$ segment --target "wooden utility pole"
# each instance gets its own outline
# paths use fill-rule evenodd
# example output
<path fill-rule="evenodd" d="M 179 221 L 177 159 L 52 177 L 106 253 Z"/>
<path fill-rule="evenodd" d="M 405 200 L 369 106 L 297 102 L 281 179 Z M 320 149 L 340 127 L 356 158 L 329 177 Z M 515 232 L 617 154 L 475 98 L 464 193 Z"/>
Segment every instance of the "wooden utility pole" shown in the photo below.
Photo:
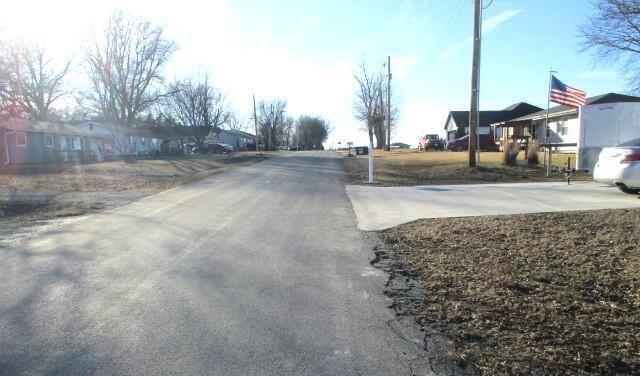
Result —
<path fill-rule="evenodd" d="M 268 135 L 267 146 L 268 144 L 267 150 L 270 151 L 271 141 L 271 134 L 274 122 L 274 117 L 275 117 L 273 108 L 273 104 L 271 104 L 270 109 L 270 125 L 268 131 Z"/>
<path fill-rule="evenodd" d="M 478 118 L 478 103 L 479 79 L 480 47 L 481 9 L 481 0 L 474 0 L 474 25 L 472 71 L 471 94 L 471 98 L 469 118 L 469 134 L 468 143 L 469 147 L 468 162 L 469 167 L 476 166 L 476 158 Z"/>
<path fill-rule="evenodd" d="M 256 108 L 255 93 L 253 96 L 253 104 L 254 120 L 255 132 L 255 136 L 256 152 L 260 151 L 259 150 L 258 134 L 257 115 Z"/>

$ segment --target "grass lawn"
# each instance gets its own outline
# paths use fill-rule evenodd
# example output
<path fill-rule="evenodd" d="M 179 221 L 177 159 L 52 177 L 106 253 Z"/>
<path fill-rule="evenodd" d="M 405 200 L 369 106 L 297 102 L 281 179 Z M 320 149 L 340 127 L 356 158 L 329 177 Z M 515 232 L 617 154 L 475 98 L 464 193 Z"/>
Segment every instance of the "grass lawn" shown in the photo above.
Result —
<path fill-rule="evenodd" d="M 524 166 L 508 167 L 501 166 L 502 152 L 481 152 L 479 167 L 471 168 L 467 166 L 468 154 L 464 152 L 435 151 L 427 152 L 421 152 L 410 150 L 395 150 L 390 152 L 375 150 L 374 155 L 374 180 L 385 185 L 413 185 L 512 182 L 543 181 L 565 179 L 561 173 L 555 172 L 547 179 L 543 166 L 535 167 Z M 353 183 L 361 183 L 368 180 L 368 167 L 367 156 L 347 157 L 343 152 L 345 169 L 351 178 Z M 554 153 L 553 158 L 553 164 L 554 168 L 566 167 L 567 157 L 571 157 L 571 165 L 575 168 L 575 153 Z M 577 174 L 574 178 L 578 180 L 592 179 L 588 173 Z M 520 153 L 519 160 L 523 160 L 524 154 Z"/>
<path fill-rule="evenodd" d="M 168 157 L 152 159 L 139 159 L 129 162 L 121 161 L 87 164 L 71 164 L 32 166 L 18 166 L 6 171 L 0 171 L 0 190 L 60 192 L 115 192 L 138 191 L 155 191 L 169 188 L 185 182 L 189 182 L 220 171 L 229 167 L 250 164 L 261 160 L 267 157 L 248 152 L 229 155 L 221 155 L 182 157 Z"/>
<path fill-rule="evenodd" d="M 394 298 L 394 306 L 399 313 L 417 317 L 428 333 L 434 330 L 445 333 L 451 341 L 453 352 L 450 356 L 462 365 L 469 365 L 487 375 L 502 374 L 557 374 L 596 375 L 640 374 L 640 209 L 631 209 L 421 220 L 386 230 L 380 234 L 389 249 L 386 253 L 395 269 L 391 274 L 392 278 L 404 278 L 408 274 L 418 281 L 416 293 Z"/>
<path fill-rule="evenodd" d="M 182 157 L 160 157 L 153 159 L 136 159 L 132 161 L 116 161 L 87 164 L 56 164 L 33 166 L 14 166 L 10 169 L 0 170 L 0 224 L 5 227 L 10 225 L 6 220 L 11 220 L 11 225 L 27 223 L 32 221 L 79 215 L 105 208 L 120 205 L 143 195 L 152 193 L 196 180 L 222 171 L 226 169 L 258 162 L 269 156 L 250 152 L 227 155 L 196 156 Z M 114 193 L 125 194 L 127 198 L 116 200 L 107 198 L 98 201 L 88 198 L 87 193 L 104 194 Z M 70 196 L 62 202 L 56 197 L 60 194 Z"/>

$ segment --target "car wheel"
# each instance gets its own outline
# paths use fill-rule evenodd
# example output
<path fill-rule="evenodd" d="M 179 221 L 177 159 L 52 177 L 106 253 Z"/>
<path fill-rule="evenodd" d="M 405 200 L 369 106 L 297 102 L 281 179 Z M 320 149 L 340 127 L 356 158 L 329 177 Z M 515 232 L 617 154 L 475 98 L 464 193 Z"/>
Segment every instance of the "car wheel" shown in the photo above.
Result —
<path fill-rule="evenodd" d="M 460 152 L 464 151 L 464 147 L 462 145 L 458 145 L 455 147 L 455 151 Z"/>
<path fill-rule="evenodd" d="M 640 189 L 625 187 L 627 186 L 618 186 L 618 187 L 620 190 L 621 191 L 628 194 L 638 194 L 640 193 Z"/>

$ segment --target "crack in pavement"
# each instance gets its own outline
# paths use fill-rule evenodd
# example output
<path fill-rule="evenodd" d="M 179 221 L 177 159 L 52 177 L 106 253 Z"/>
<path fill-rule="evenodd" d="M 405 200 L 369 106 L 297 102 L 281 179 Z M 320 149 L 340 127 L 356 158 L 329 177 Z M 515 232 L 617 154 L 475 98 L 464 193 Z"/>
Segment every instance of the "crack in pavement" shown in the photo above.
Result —
<path fill-rule="evenodd" d="M 413 275 L 402 266 L 384 246 L 375 233 L 366 233 L 365 237 L 372 245 L 374 256 L 370 261 L 371 265 L 385 272 L 388 276 L 384 293 L 393 302 L 388 306 L 393 310 L 396 317 L 385 321 L 390 330 L 399 338 L 414 348 L 419 355 L 407 359 L 411 376 L 426 375 L 474 375 L 474 370 L 462 368 L 447 358 L 448 336 L 418 321 L 412 313 L 412 310 L 418 309 L 422 303 L 422 297 L 425 293 L 421 288 L 417 276 Z M 420 339 L 416 339 L 418 331 Z"/>

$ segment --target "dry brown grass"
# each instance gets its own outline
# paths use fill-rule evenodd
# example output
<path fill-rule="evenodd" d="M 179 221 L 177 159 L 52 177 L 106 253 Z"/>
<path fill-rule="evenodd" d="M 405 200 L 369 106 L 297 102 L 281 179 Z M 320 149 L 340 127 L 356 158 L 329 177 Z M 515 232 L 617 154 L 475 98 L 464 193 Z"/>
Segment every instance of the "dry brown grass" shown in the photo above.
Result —
<path fill-rule="evenodd" d="M 209 156 L 179 157 L 135 160 L 131 162 L 117 161 L 89 164 L 33 166 L 18 166 L 9 171 L 0 172 L 0 190 L 60 192 L 115 192 L 138 191 L 153 191 L 165 189 L 218 172 L 225 168 L 252 163 L 266 158 L 266 156 L 259 156 L 254 153 L 237 153 L 233 155 Z"/>
<path fill-rule="evenodd" d="M 393 298 L 397 312 L 416 316 L 427 329 L 437 328 L 447 333 L 454 343 L 454 358 L 462 364 L 471 364 L 487 375 L 598 375 L 640 374 L 640 246 L 640 209 L 632 209 L 421 220 L 383 231 L 382 235 L 391 249 L 388 253 L 395 267 L 420 281 L 414 294 L 405 292 L 401 299 Z"/>
<path fill-rule="evenodd" d="M 502 152 L 481 152 L 479 167 L 471 168 L 467 167 L 468 154 L 464 152 L 419 152 L 415 150 L 394 150 L 389 152 L 376 150 L 374 154 L 374 178 L 377 182 L 387 185 L 455 184 L 468 183 L 515 182 L 558 180 L 564 179 L 561 174 L 556 173 L 550 178 L 546 178 L 544 168 L 527 166 L 524 157 L 524 151 L 518 157 L 522 166 L 502 166 Z M 349 157 L 345 154 L 344 162 L 345 168 L 353 183 L 360 183 L 367 180 L 367 156 Z M 566 167 L 567 157 L 571 157 L 572 166 L 575 166 L 575 154 L 571 153 L 560 154 L 556 152 L 553 156 L 553 167 Z M 591 179 L 588 174 L 577 174 L 576 179 Z"/>

